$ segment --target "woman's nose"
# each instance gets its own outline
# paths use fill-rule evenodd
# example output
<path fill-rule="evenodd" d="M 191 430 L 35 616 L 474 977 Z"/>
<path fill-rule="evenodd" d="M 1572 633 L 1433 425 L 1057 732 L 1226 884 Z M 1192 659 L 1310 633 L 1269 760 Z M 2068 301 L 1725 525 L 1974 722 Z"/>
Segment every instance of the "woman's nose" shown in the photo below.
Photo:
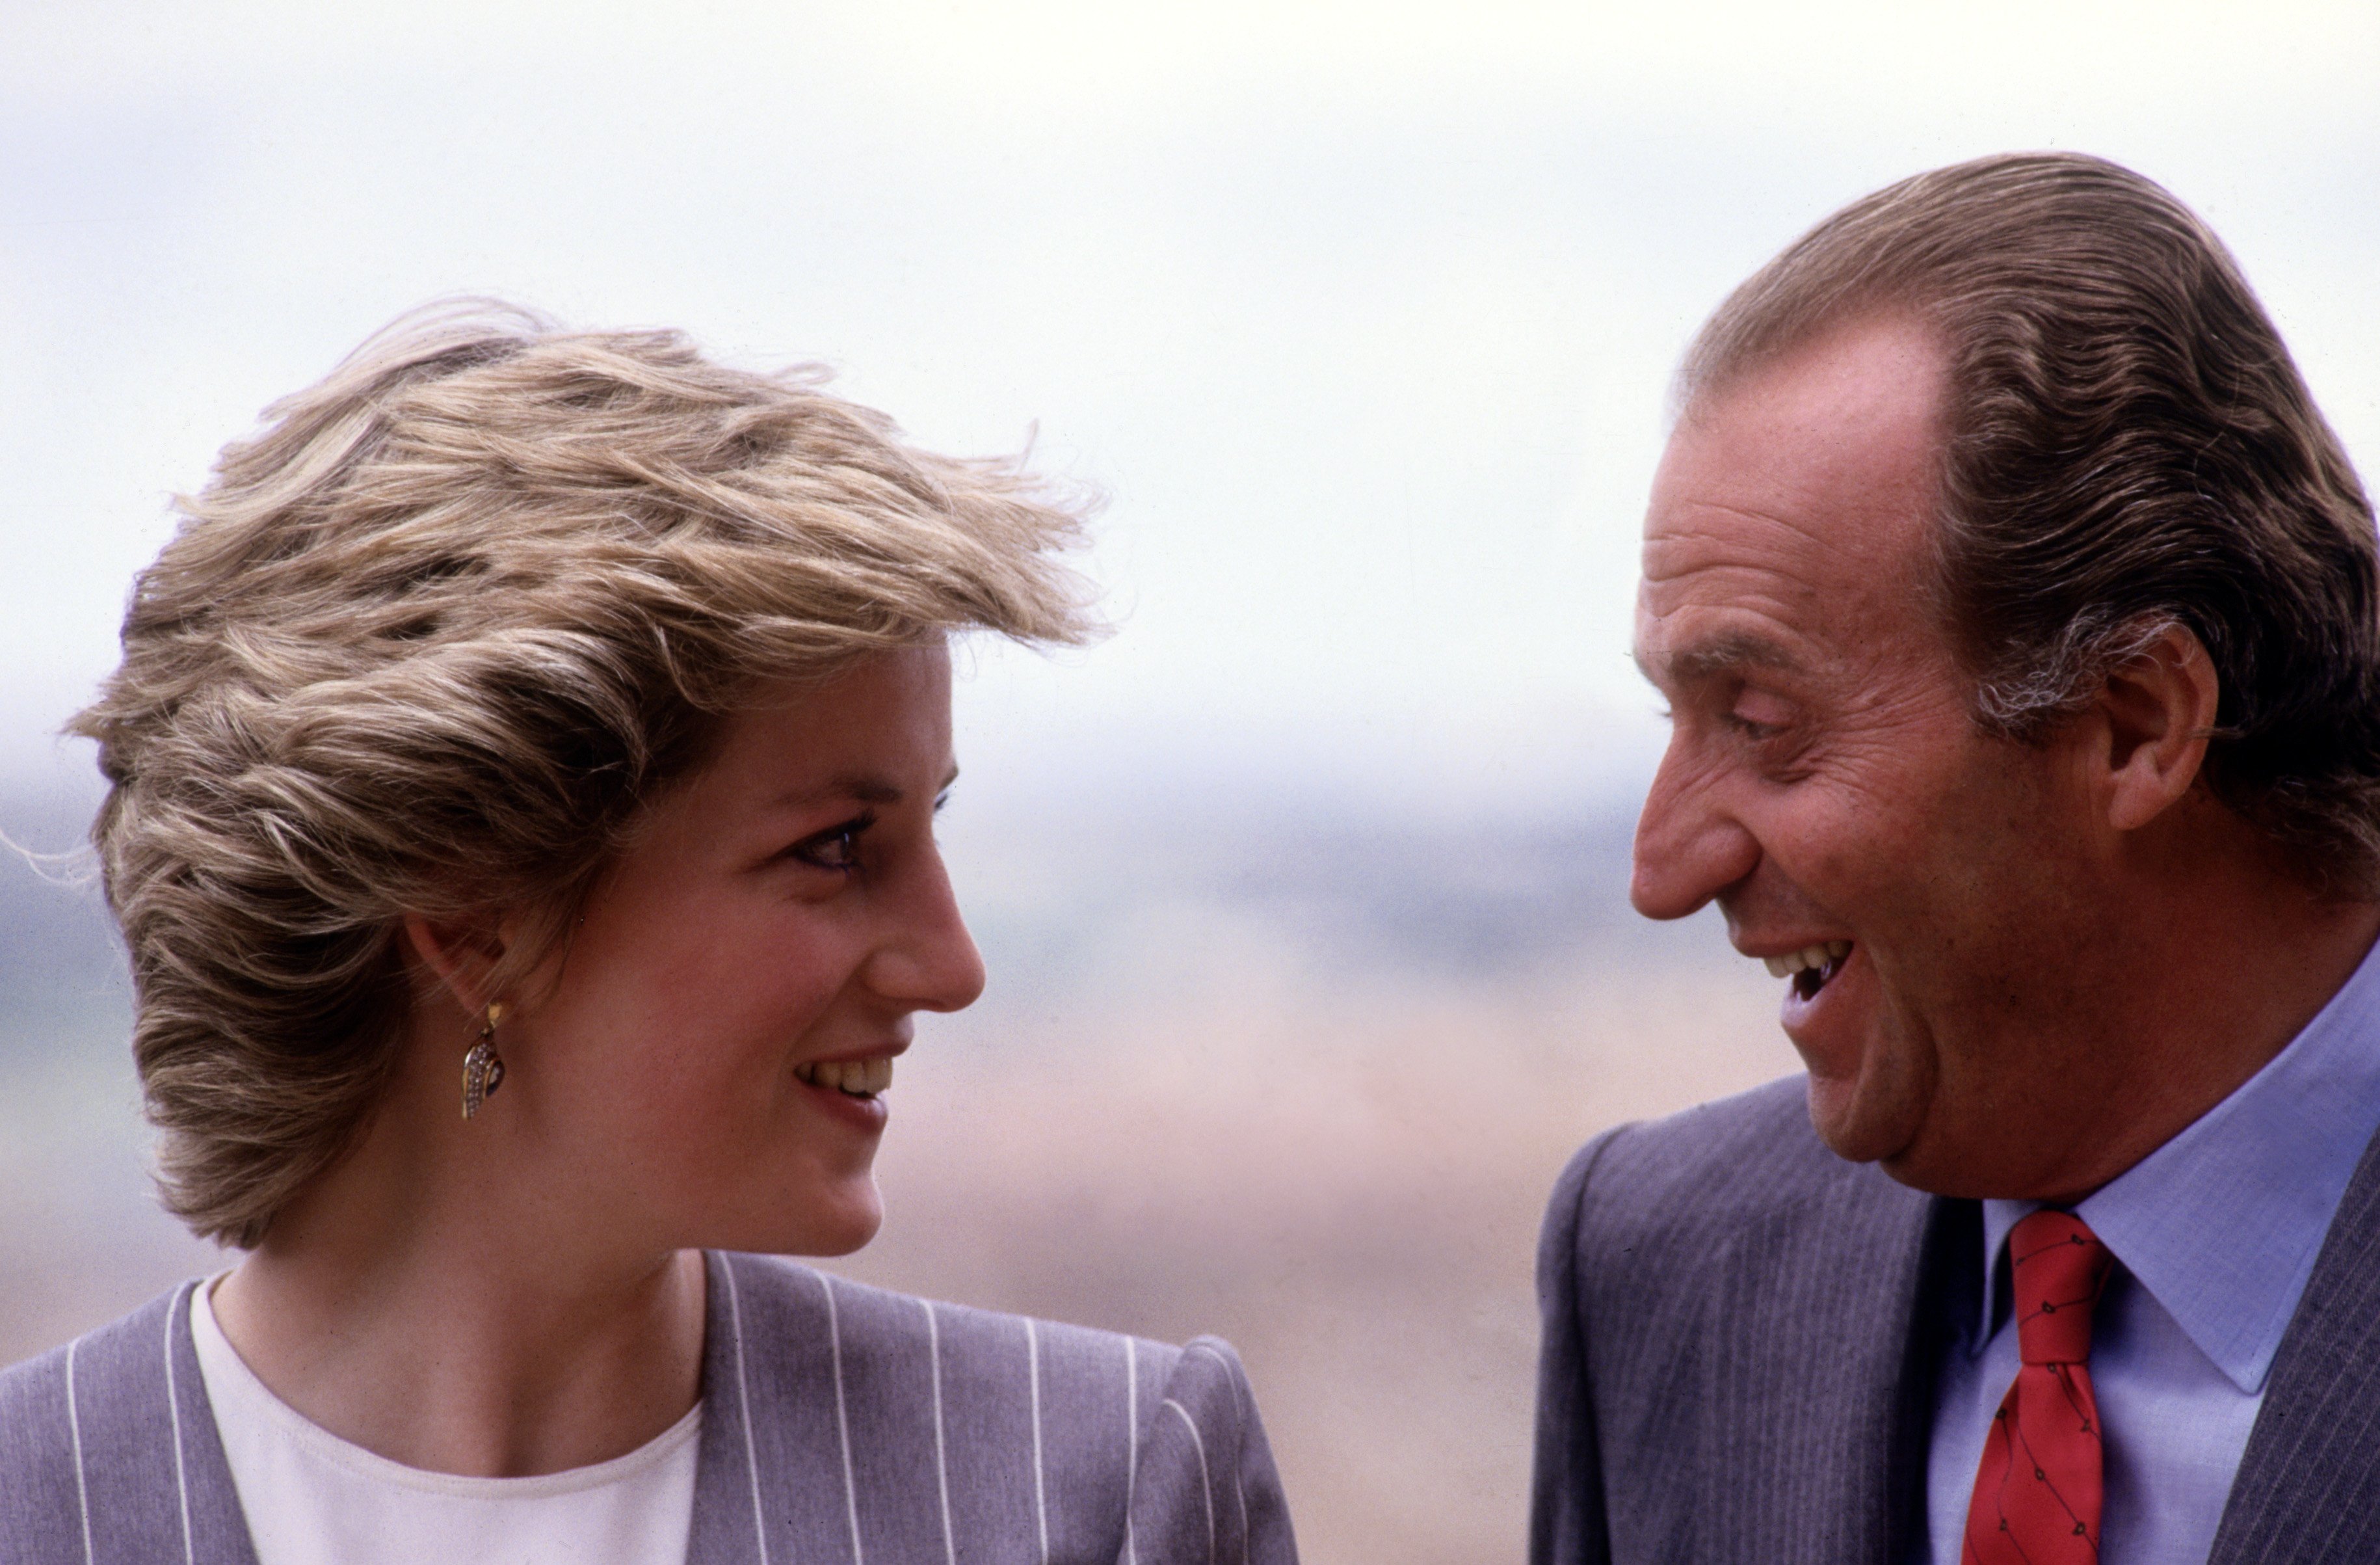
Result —
<path fill-rule="evenodd" d="M 1666 921 L 1689 915 L 1751 874 L 1762 856 L 1758 840 L 1732 813 L 1719 806 L 1708 772 L 1694 765 L 1682 736 L 1673 738 L 1647 793 L 1634 838 L 1630 899 L 1635 910 L 1647 918 Z"/>
<path fill-rule="evenodd" d="M 984 962 L 961 913 L 945 867 L 938 852 L 928 854 L 891 912 L 894 924 L 869 960 L 866 979 L 877 992 L 911 1009 L 941 1012 L 961 1010 L 979 997 L 987 980 Z"/>

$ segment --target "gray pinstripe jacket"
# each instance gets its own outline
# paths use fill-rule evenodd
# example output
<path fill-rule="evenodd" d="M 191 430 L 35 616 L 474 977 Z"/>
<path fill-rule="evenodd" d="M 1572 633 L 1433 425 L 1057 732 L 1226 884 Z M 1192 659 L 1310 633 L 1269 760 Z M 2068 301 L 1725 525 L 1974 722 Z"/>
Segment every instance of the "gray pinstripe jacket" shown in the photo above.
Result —
<path fill-rule="evenodd" d="M 1548 1216 L 1538 1262 L 1544 1327 L 1531 1565 L 1629 1565 L 1655 1561 L 1759 1561 L 1766 1565 L 1889 1565 L 1912 1558 L 1925 1534 L 1924 1475 L 1941 1334 L 1980 1290 L 1977 1204 L 1927 1196 L 1831 1155 L 1812 1131 L 1799 1076 L 1653 1124 L 1627 1127 L 1593 1141 L 1563 1173 Z M 2380 1559 L 2380 1140 L 2351 1179 L 2277 1355 L 2212 1550 L 2212 1565 L 2366 1565 Z"/>
<path fill-rule="evenodd" d="M 1184 1348 L 916 1299 L 844 1281 L 779 1258 L 712 1253 L 690 1565 L 1294 1565 L 1289 1515 L 1243 1371 L 1228 1344 L 1203 1337 Z M 0 1561 L 7 1565 L 254 1564 L 253 1552 L 197 1364 L 187 1304 L 193 1283 L 55 1351 L 0 1373 Z"/>

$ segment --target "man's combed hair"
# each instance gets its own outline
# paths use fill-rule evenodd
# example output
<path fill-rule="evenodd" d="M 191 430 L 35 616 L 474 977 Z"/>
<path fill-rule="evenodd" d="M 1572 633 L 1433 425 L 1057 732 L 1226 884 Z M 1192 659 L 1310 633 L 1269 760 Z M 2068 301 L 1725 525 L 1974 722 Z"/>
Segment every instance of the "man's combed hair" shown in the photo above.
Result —
<path fill-rule="evenodd" d="M 2164 189 L 2107 161 L 2070 154 L 2017 154 L 1979 160 L 1912 177 L 1856 202 L 1817 226 L 1738 288 L 1703 329 L 1682 367 L 1676 398 L 1682 406 L 1852 320 L 1902 312 L 1930 325 L 1949 353 L 1950 385 L 1935 545 L 1940 607 L 1974 687 L 1978 721 L 2010 739 L 2034 740 L 2088 703 L 2110 669 L 2177 622 L 2196 633 L 2217 670 L 2222 696 L 2204 776 L 2217 798 L 2274 838 L 2308 878 L 2336 896 L 2380 895 L 2380 587 L 2371 504 L 2271 323 L 2220 241 Z"/>
<path fill-rule="evenodd" d="M 511 306 L 463 300 L 401 318 L 313 387 L 268 409 L 261 431 L 229 446 L 173 540 L 137 581 L 123 630 L 123 664 L 71 730 L 94 739 L 110 791 L 93 827 L 107 894 L 129 948 L 137 1002 L 133 1044 L 150 1116 L 162 1131 L 160 1181 L 166 1204 L 202 1235 L 253 1246 L 294 1192 L 341 1155 L 393 1074 L 409 1001 L 396 935 L 406 914 L 448 919 L 507 909 L 531 919 L 524 963 L 558 934 L 646 802 L 700 763 L 720 721 L 755 679 L 830 675 L 860 656 L 977 628 L 1042 644 L 1081 642 L 1091 630 L 1082 583 L 1060 556 L 1081 539 L 1081 516 L 1012 463 L 953 460 L 906 446 L 885 418 L 824 393 L 818 372 L 749 373 L 712 363 L 673 332 L 569 332 Z"/>

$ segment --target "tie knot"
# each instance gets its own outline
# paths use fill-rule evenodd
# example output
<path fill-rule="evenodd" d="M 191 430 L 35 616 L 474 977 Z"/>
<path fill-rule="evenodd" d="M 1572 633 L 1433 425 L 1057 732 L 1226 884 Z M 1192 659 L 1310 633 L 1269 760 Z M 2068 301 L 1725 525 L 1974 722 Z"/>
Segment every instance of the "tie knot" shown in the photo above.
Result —
<path fill-rule="evenodd" d="M 2113 1256 L 2080 1218 L 2066 1211 L 2042 1210 L 2021 1220 L 2011 1231 L 2009 1243 L 2014 1306 L 2022 1361 L 2027 1364 L 2083 1363 L 2089 1359 L 2093 1312 L 2113 1265 Z"/>

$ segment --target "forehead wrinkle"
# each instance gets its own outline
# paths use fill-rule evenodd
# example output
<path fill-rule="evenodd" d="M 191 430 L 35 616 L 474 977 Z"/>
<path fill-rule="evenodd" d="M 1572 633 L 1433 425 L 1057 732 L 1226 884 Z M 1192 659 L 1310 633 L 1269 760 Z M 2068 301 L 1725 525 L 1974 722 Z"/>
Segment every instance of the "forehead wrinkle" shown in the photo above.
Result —
<path fill-rule="evenodd" d="M 1705 526 L 1670 527 L 1645 539 L 1639 597 L 1640 625 L 1666 622 L 1681 643 L 1707 641 L 1713 654 L 1701 667 L 1792 667 L 1806 665 L 1814 631 L 1822 644 L 1848 625 L 1890 618 L 1895 597 L 1905 595 L 1906 573 L 1861 552 L 1828 544 L 1826 528 L 1761 512 L 1698 506 Z M 1689 629 L 1715 617 L 1762 621 L 1775 628 L 1767 632 L 1728 630 L 1698 637 Z M 1766 641 L 1767 650 L 1754 656 L 1755 642 Z"/>
<path fill-rule="evenodd" d="M 1645 538 L 1643 576 L 1647 582 L 1667 582 L 1695 572 L 1728 566 L 1756 569 L 1776 569 L 1774 562 L 1736 557 L 1747 553 L 1766 553 L 1781 545 L 1812 549 L 1823 556 L 1832 552 L 1834 545 L 1819 528 L 1773 512 L 1697 499 L 1681 507 L 1686 514 L 1654 520 Z M 1714 536 L 1706 523 L 1723 518 L 1751 523 L 1767 535 L 1757 539 Z M 1706 557 L 1714 552 L 1722 557 L 1716 560 Z"/>

